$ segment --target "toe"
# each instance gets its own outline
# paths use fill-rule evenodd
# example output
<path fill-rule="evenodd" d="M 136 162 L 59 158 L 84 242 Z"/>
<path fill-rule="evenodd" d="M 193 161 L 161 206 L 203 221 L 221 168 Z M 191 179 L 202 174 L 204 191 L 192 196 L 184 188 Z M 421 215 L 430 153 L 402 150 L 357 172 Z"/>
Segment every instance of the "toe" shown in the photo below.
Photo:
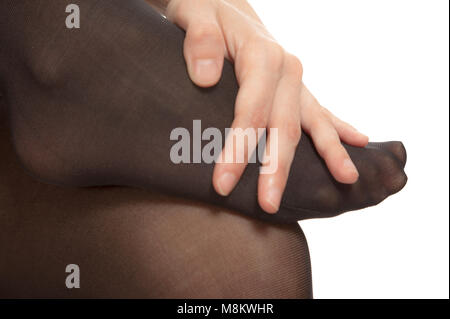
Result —
<path fill-rule="evenodd" d="M 391 142 L 386 142 L 378 143 L 374 142 L 369 143 L 368 147 L 381 149 L 390 153 L 398 160 L 402 167 L 403 168 L 405 167 L 407 159 L 407 153 L 405 148 L 402 142 L 393 141 Z"/>
<path fill-rule="evenodd" d="M 385 144 L 385 149 L 392 153 L 400 162 L 403 168 L 405 167 L 407 159 L 407 153 L 405 148 L 402 142 L 388 142 L 386 143 Z"/>
<path fill-rule="evenodd" d="M 381 174 L 383 180 L 383 184 L 389 196 L 397 193 L 404 188 L 407 182 L 407 177 L 403 169 L 401 162 L 397 156 L 391 153 L 389 157 L 386 157 L 382 167 L 384 174 Z M 392 144 L 397 148 L 398 148 L 398 145 Z M 402 146 L 401 142 L 399 146 Z M 392 143 L 397 143 L 396 141 Z"/>

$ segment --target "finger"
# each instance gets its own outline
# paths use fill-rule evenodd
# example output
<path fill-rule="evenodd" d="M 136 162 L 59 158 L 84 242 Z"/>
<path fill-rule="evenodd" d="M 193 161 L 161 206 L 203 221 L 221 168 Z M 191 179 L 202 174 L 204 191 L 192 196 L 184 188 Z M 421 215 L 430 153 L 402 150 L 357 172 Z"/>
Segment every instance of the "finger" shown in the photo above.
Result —
<path fill-rule="evenodd" d="M 224 40 L 219 26 L 212 21 L 210 22 L 191 22 L 188 27 L 184 44 L 184 54 L 187 65 L 189 75 L 192 81 L 197 85 L 201 87 L 209 87 L 217 84 L 221 77 L 224 61 Z"/>
<path fill-rule="evenodd" d="M 225 197 L 232 191 L 243 172 L 248 162 L 248 156 L 254 152 L 259 135 L 258 129 L 262 129 L 266 128 L 272 105 L 273 99 L 279 78 L 281 63 L 278 59 L 272 57 L 267 51 L 261 50 L 255 47 L 249 47 L 237 60 L 236 67 L 236 71 L 240 85 L 240 89 L 237 97 L 235 109 L 235 118 L 231 127 L 234 133 L 227 136 L 226 143 L 221 155 L 222 161 L 217 163 L 214 170 L 213 179 L 213 184 L 217 192 Z M 245 137 L 254 134 L 249 138 Z"/>
<path fill-rule="evenodd" d="M 216 13 L 216 8 L 210 1 L 174 1 L 168 8 L 168 16 L 170 20 L 174 22 L 187 31 L 184 43 L 184 54 L 189 75 L 192 81 L 197 85 L 201 87 L 209 87 L 215 85 L 220 79 L 223 67 L 225 51 L 225 42 L 224 37 L 218 23 Z"/>
<path fill-rule="evenodd" d="M 346 143 L 358 147 L 364 147 L 369 143 L 369 138 L 365 135 L 356 130 L 353 126 L 341 120 L 331 113 L 329 113 L 330 118 L 341 140 Z"/>
<path fill-rule="evenodd" d="M 325 119 L 317 119 L 309 131 L 319 155 L 325 160 L 327 166 L 331 173 L 338 182 L 348 184 L 354 184 L 358 179 L 359 175 L 357 170 L 344 147 L 343 147 L 336 131 L 330 122 Z"/>
<path fill-rule="evenodd" d="M 313 107 L 309 106 L 302 110 L 302 126 L 310 135 L 319 154 L 324 160 L 330 172 L 338 182 L 349 184 L 355 183 L 358 179 L 359 175 L 357 170 L 344 147 L 342 145 L 339 136 L 331 122 L 320 110 L 320 104 Z"/>
<path fill-rule="evenodd" d="M 258 190 L 258 198 L 261 208 L 268 213 L 276 213 L 279 209 L 283 193 L 285 189 L 291 166 L 301 135 L 300 106 L 300 100 L 299 87 L 301 87 L 302 68 L 300 61 L 296 58 L 292 58 L 285 68 L 286 75 L 281 79 L 275 95 L 273 106 L 268 125 L 268 139 L 267 146 L 259 179 Z"/>

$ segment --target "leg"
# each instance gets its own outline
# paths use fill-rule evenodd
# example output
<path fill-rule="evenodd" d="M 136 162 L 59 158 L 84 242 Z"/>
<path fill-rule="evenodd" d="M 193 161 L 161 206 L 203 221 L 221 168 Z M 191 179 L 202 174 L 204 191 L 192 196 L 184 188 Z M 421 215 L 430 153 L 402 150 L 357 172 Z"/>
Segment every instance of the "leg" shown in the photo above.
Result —
<path fill-rule="evenodd" d="M 272 226 L 251 220 L 231 212 L 224 213 L 216 208 L 127 188 L 104 188 L 82 189 L 61 188 L 36 182 L 23 172 L 18 164 L 9 142 L 4 115 L 0 114 L 0 231 L 0 298 L 32 298 L 36 297 L 61 298 L 245 298 L 311 298 L 311 276 L 307 242 L 298 226 Z M 65 266 L 72 263 L 79 264 L 81 271 L 81 288 L 69 290 L 65 286 Z"/>
<path fill-rule="evenodd" d="M 360 172 L 360 181 L 352 186 L 336 183 L 315 150 L 309 137 L 304 135 L 298 148 L 279 214 L 269 215 L 262 212 L 255 197 L 259 170 L 258 165 L 250 165 L 236 189 L 228 199 L 217 196 L 211 186 L 213 164 L 175 165 L 168 159 L 172 144 L 169 140 L 170 132 L 177 127 L 190 128 L 194 119 L 202 119 L 202 127 L 215 127 L 224 130 L 232 121 L 237 85 L 231 64 L 226 63 L 222 80 L 217 87 L 206 90 L 195 87 L 188 78 L 182 54 L 183 32 L 157 14 L 142 1 L 134 0 L 127 1 L 112 0 L 94 2 L 80 1 L 84 14 L 83 27 L 75 32 L 68 31 L 63 24 L 55 23 L 64 17 L 64 1 L 44 10 L 42 16 L 34 17 L 36 1 L 21 3 L 5 1 L 22 13 L 13 23 L 24 23 L 24 35 L 33 34 L 33 39 L 22 39 L 24 43 L 33 42 L 32 50 L 16 41 L 19 49 L 2 50 L 10 64 L 1 66 L 10 115 L 15 147 L 24 165 L 34 176 L 50 182 L 76 186 L 119 185 L 155 189 L 174 195 L 199 200 L 238 211 L 253 217 L 279 222 L 292 222 L 302 219 L 334 216 L 343 212 L 374 205 L 400 190 L 407 182 L 401 164 L 392 153 L 376 148 L 359 148 L 345 146 Z M 9 34 L 0 34 L 0 39 L 9 40 Z"/>

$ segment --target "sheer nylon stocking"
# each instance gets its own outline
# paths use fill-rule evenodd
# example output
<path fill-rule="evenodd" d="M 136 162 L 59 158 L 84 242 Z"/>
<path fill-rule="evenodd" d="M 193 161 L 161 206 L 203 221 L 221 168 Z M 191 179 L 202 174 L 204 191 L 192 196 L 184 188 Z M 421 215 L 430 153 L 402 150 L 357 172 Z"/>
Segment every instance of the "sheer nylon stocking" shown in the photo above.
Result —
<path fill-rule="evenodd" d="M 77 1 L 81 9 L 81 29 L 67 29 L 65 25 L 67 1 L 22 1 L 2 0 L 0 4 L 0 79 L 7 102 L 14 146 L 23 164 L 31 174 L 47 182 L 75 186 L 117 185 L 153 189 L 176 196 L 198 200 L 231 209 L 256 218 L 277 222 L 292 222 L 303 219 L 335 216 L 341 213 L 374 205 L 402 189 L 407 180 L 403 168 L 407 156 L 401 143 L 372 144 L 365 148 L 345 146 L 360 172 L 360 179 L 355 185 L 343 185 L 335 181 L 316 152 L 309 137 L 304 134 L 297 151 L 279 213 L 275 215 L 266 214 L 259 208 L 256 197 L 259 168 L 258 164 L 250 164 L 237 187 L 229 197 L 223 198 L 215 193 L 211 184 L 213 164 L 173 164 L 169 157 L 173 143 L 168 138 L 175 127 L 191 128 L 194 119 L 202 119 L 202 128 L 215 127 L 222 131 L 232 123 L 233 107 L 238 89 L 231 64 L 226 62 L 222 80 L 215 88 L 201 89 L 192 84 L 187 75 L 182 50 L 184 33 L 162 17 L 142 0 Z"/>

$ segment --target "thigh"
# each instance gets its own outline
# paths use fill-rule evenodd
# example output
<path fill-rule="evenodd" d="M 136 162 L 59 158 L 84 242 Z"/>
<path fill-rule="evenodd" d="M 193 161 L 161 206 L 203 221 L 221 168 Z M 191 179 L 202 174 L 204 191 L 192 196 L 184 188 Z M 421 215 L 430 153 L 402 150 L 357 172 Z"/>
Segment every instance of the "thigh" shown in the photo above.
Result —
<path fill-rule="evenodd" d="M 193 298 L 197 297 L 214 298 L 311 298 L 311 277 L 308 251 L 305 238 L 298 225 L 286 226 L 274 226 L 251 220 L 239 215 L 196 203 L 184 201 L 134 189 L 116 188 L 71 189 L 43 184 L 32 179 L 23 171 L 16 160 L 8 138 L 5 116 L 0 114 L 0 238 L 0 297 L 46 297 L 147 298 Z M 68 264 L 79 264 L 81 274 L 80 289 L 67 289 L 65 285 L 66 274 L 65 269 Z"/>

